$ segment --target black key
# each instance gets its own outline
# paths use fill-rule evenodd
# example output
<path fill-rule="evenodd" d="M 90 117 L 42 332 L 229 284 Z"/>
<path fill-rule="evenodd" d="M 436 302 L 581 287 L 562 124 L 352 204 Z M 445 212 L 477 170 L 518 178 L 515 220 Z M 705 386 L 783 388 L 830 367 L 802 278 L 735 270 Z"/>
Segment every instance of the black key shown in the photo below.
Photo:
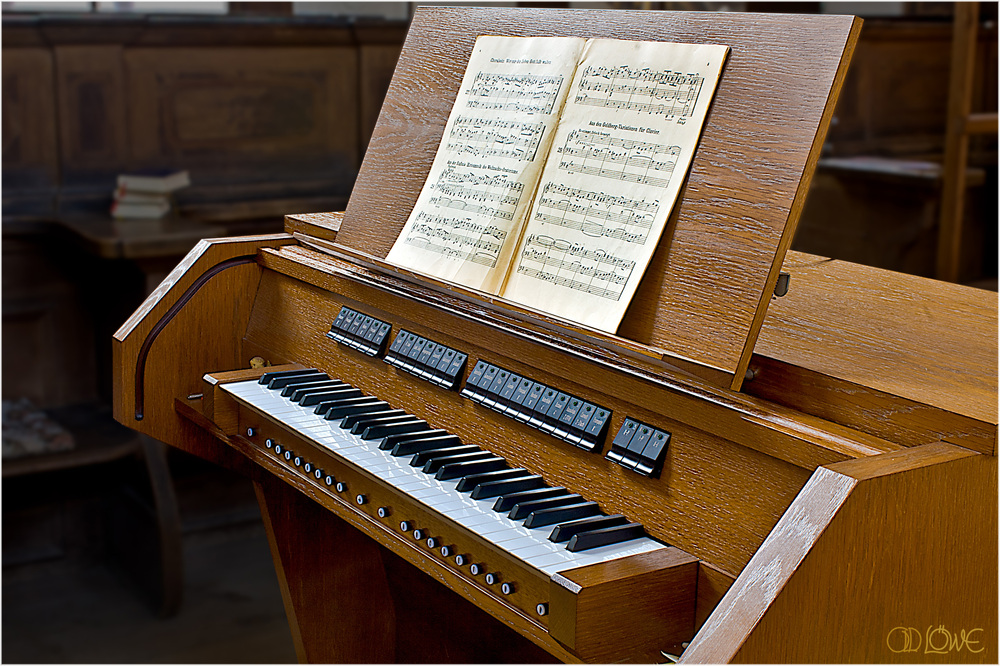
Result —
<path fill-rule="evenodd" d="M 474 488 L 471 495 L 472 499 L 484 499 L 512 494 L 534 489 L 544 488 L 544 479 L 538 475 L 530 475 L 506 480 L 497 480 L 482 482 Z"/>
<path fill-rule="evenodd" d="M 436 474 L 441 467 L 447 465 L 466 462 L 486 460 L 496 458 L 493 454 L 488 451 L 479 451 L 456 455 L 437 457 L 430 460 L 422 467 L 422 471 L 427 474 Z"/>
<path fill-rule="evenodd" d="M 393 425 L 399 423 L 415 421 L 420 419 L 412 415 L 404 413 L 405 414 L 386 417 L 381 417 L 370 420 L 362 420 L 354 424 L 350 430 L 351 434 L 362 435 L 370 427 L 376 426 Z M 370 439 L 375 439 L 378 437 L 373 437 Z"/>
<path fill-rule="evenodd" d="M 339 380 L 334 379 L 321 382 L 300 384 L 290 384 L 283 389 L 282 395 L 288 397 L 293 402 L 299 402 L 306 396 L 312 394 L 353 388 Z"/>
<path fill-rule="evenodd" d="M 281 371 L 269 372 L 265 373 L 259 378 L 258 383 L 264 385 L 268 385 L 273 380 L 278 378 L 291 377 L 307 374 L 319 373 L 318 369 L 313 368 L 311 369 L 302 369 Z"/>
<path fill-rule="evenodd" d="M 602 546 L 619 543 L 643 537 L 644 531 L 642 525 L 638 523 L 630 523 L 623 525 L 579 533 L 572 537 L 565 548 L 571 552 L 578 552 Z"/>
<path fill-rule="evenodd" d="M 384 438 L 390 435 L 411 433 L 429 429 L 426 421 L 419 419 L 411 421 L 379 426 L 370 426 L 362 433 L 361 438 L 365 441 Z"/>
<path fill-rule="evenodd" d="M 341 390 L 310 393 L 301 397 L 298 403 L 302 406 L 308 406 L 321 404 L 333 400 L 364 396 L 363 392 L 359 389 L 353 388 L 346 388 Z"/>
<path fill-rule="evenodd" d="M 522 468 L 514 468 L 512 469 L 503 469 L 473 474 L 462 477 L 455 489 L 459 492 L 468 492 L 472 491 L 485 482 L 509 480 L 530 476 L 530 472 Z"/>
<path fill-rule="evenodd" d="M 499 512 L 509 512 L 517 503 L 526 503 L 532 501 L 544 499 L 548 499 L 569 494 L 569 491 L 562 487 L 540 487 L 540 488 L 507 493 L 503 493 L 494 504 L 493 510 Z"/>
<path fill-rule="evenodd" d="M 306 378 L 312 376 L 318 377 L 326 375 L 319 370 L 313 369 L 305 371 L 298 371 L 294 374 L 275 377 L 267 383 L 268 388 L 272 390 L 282 389 L 288 384 L 298 381 L 302 381 Z"/>
<path fill-rule="evenodd" d="M 435 476 L 436 480 L 445 480 L 454 479 L 470 475 L 499 470 L 507 467 L 506 459 L 497 457 L 492 457 L 481 459 L 472 459 L 464 461 L 453 461 L 440 464 Z"/>
<path fill-rule="evenodd" d="M 330 379 L 327 375 L 318 375 L 316 376 L 310 376 L 302 381 L 297 381 L 287 384 L 281 391 L 280 395 L 283 397 L 289 397 L 297 390 L 315 385 L 333 382 L 338 384 L 343 383 L 339 380 Z"/>
<path fill-rule="evenodd" d="M 625 524 L 629 522 L 625 516 L 618 514 L 607 516 L 598 516 L 586 518 L 572 522 L 560 524 L 555 527 L 549 537 L 549 540 L 557 543 L 568 541 L 571 537 L 577 533 L 621 525 Z"/>
<path fill-rule="evenodd" d="M 527 518 L 533 511 L 553 507 L 557 507 L 575 504 L 585 501 L 580 495 L 571 493 L 545 499 L 537 499 L 526 502 L 520 502 L 514 506 L 508 514 L 508 518 L 515 520 L 521 520 Z"/>
<path fill-rule="evenodd" d="M 415 439 L 426 439 L 449 434 L 444 429 L 428 429 L 423 431 L 408 433 L 400 433 L 383 437 L 379 444 L 379 449 L 391 451 L 398 443 Z"/>
<path fill-rule="evenodd" d="M 335 420 L 342 419 L 347 416 L 364 413 L 368 413 L 377 410 L 389 409 L 388 403 L 376 399 L 360 398 L 355 402 L 347 401 L 329 407 L 325 417 L 326 420 Z"/>
<path fill-rule="evenodd" d="M 410 465 L 416 467 L 422 467 L 428 462 L 436 458 L 476 452 L 482 452 L 481 448 L 475 445 L 460 445 L 443 448 L 435 448 L 417 452 L 410 461 Z"/>
<path fill-rule="evenodd" d="M 379 411 L 373 411 L 366 413 L 353 414 L 345 417 L 340 423 L 340 427 L 354 434 L 360 433 L 368 423 L 382 419 L 399 416 L 408 416 L 404 409 L 390 409 L 392 408 Z M 361 424 L 359 429 L 355 430 Z"/>
<path fill-rule="evenodd" d="M 402 456 L 413 455 L 424 451 L 437 450 L 444 448 L 455 447 L 462 445 L 460 438 L 455 435 L 448 434 L 439 436 L 426 438 L 411 439 L 397 443 L 391 451 L 391 455 L 399 457 Z"/>
<path fill-rule="evenodd" d="M 361 413 L 352 414 L 344 418 L 340 424 L 341 428 L 349 430 L 358 422 L 380 418 L 405 415 L 405 411 L 401 409 L 385 409 L 387 410 L 372 411 Z"/>
<path fill-rule="evenodd" d="M 569 505 L 535 510 L 524 520 L 524 527 L 531 528 L 557 524 L 599 514 L 600 510 L 598 504 L 592 501 Z"/>

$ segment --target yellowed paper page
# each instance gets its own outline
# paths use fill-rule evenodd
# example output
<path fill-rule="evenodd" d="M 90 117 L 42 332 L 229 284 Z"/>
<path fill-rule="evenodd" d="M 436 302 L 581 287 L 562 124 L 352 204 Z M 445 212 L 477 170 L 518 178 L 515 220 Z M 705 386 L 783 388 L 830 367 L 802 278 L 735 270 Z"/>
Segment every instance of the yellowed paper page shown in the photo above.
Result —
<path fill-rule="evenodd" d="M 483 36 L 478 38 L 429 175 L 410 216 L 386 259 L 393 264 L 489 293 L 496 293 L 505 275 L 552 139 L 554 128 L 585 43 L 583 39 L 546 37 L 530 38 Z"/>
<path fill-rule="evenodd" d="M 616 330 L 652 256 L 686 177 L 728 50 L 726 46 L 604 40 L 590 40 L 577 70 L 507 281 L 500 294 L 506 299 L 610 333 Z"/>

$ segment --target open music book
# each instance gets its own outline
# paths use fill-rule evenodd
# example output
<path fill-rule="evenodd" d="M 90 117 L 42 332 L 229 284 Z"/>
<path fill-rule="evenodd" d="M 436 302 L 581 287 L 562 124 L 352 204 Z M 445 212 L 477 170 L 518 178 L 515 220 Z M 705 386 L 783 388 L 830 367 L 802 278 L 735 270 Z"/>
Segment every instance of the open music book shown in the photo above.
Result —
<path fill-rule="evenodd" d="M 484 292 L 612 334 L 616 330 L 654 252 L 690 165 L 729 47 L 723 46 L 558 37 L 480 37 L 476 44 L 426 182 L 407 221 L 386 259 L 392 264 Z"/>

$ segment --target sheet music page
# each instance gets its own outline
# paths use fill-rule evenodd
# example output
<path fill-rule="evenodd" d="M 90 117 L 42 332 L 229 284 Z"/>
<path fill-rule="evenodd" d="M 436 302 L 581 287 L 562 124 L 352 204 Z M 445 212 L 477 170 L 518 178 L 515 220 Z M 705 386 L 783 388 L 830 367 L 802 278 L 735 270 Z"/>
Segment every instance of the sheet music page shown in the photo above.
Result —
<path fill-rule="evenodd" d="M 560 37 L 529 38 L 481 36 L 477 40 L 428 177 L 408 220 L 386 258 L 389 263 L 489 293 L 497 292 L 507 271 L 536 183 L 553 137 L 553 131 L 585 44 L 584 39 Z"/>
<path fill-rule="evenodd" d="M 509 300 L 614 334 L 654 252 L 688 170 L 729 48 L 725 46 L 603 40 L 590 40 L 577 69 L 530 212 L 501 295 Z"/>

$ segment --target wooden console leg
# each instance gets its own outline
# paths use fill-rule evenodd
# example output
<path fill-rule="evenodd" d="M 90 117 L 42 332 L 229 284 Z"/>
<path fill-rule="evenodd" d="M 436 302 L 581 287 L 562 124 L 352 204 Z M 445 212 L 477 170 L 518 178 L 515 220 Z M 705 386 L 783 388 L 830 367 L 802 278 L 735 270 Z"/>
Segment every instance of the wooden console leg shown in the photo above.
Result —
<path fill-rule="evenodd" d="M 330 663 L 390 663 L 396 661 L 395 614 L 379 545 L 328 511 L 285 484 L 266 474 L 254 484 L 282 593 L 299 662 Z"/>

